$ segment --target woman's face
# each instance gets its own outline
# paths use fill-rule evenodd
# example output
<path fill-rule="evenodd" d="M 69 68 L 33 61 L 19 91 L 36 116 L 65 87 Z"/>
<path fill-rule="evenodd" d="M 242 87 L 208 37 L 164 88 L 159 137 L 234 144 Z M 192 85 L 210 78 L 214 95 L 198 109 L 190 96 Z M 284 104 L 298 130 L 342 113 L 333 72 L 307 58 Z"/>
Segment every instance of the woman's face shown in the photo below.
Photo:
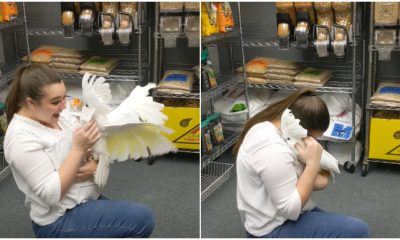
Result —
<path fill-rule="evenodd" d="M 314 137 L 312 138 L 317 139 L 323 135 L 323 132 L 322 131 L 310 130 L 308 131 L 308 135 Z"/>
<path fill-rule="evenodd" d="M 53 126 L 57 124 L 60 114 L 66 107 L 65 96 L 66 98 L 66 90 L 65 86 L 63 82 L 57 83 L 51 84 L 46 86 L 42 88 L 43 95 L 42 99 L 38 102 L 34 101 L 33 107 L 34 113 L 36 120 L 40 122 L 45 125 Z"/>

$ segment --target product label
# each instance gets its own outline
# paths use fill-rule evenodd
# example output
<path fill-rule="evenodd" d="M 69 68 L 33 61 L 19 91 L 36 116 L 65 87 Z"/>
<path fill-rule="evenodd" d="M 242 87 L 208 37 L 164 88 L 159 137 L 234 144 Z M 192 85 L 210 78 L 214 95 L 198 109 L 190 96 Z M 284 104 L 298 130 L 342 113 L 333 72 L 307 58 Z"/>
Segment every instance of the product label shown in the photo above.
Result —
<path fill-rule="evenodd" d="M 188 76 L 184 74 L 172 74 L 168 75 L 165 79 L 165 81 L 183 81 L 183 82 L 187 81 Z"/>
<path fill-rule="evenodd" d="M 319 76 L 321 73 L 321 71 L 315 70 L 307 70 L 303 72 L 304 75 Z"/>
<path fill-rule="evenodd" d="M 379 91 L 379 93 L 386 94 L 400 94 L 400 87 L 384 86 L 386 87 L 381 88 Z"/>
<path fill-rule="evenodd" d="M 343 124 L 335 123 L 332 131 L 331 136 L 339 139 L 348 140 L 351 138 L 353 130 L 353 127 L 349 126 Z"/>
<path fill-rule="evenodd" d="M 222 124 L 220 123 L 219 123 L 214 126 L 213 127 L 214 137 L 215 135 L 215 141 L 219 144 L 223 142 L 224 140 Z"/>
<path fill-rule="evenodd" d="M 200 133 L 199 135 L 200 130 L 199 125 L 197 125 L 191 129 L 183 134 L 173 141 L 174 143 L 187 144 L 199 144 L 200 138 Z"/>

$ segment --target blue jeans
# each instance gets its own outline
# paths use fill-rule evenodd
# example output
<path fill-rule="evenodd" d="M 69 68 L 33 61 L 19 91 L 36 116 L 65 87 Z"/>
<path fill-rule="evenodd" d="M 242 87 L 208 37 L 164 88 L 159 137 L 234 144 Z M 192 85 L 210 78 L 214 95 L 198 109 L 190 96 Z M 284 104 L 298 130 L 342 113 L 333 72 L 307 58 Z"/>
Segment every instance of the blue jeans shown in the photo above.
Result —
<path fill-rule="evenodd" d="M 132 238 L 137 237 L 149 237 L 153 231 L 154 225 L 154 219 L 152 211 L 147 207 L 141 204 L 124 201 L 119 201 L 109 200 L 101 196 L 96 200 L 90 200 L 66 211 L 66 213 L 55 222 L 44 226 L 41 226 L 33 222 L 32 225 L 35 237 L 54 238 L 119 238 L 128 237 Z"/>
<path fill-rule="evenodd" d="M 260 237 L 261 238 L 369 238 L 369 226 L 361 220 L 353 217 L 325 212 L 318 208 L 316 208 L 311 211 L 302 213 L 296 221 L 288 220 L 268 234 Z M 254 238 L 251 234 L 247 233 L 247 237 Z"/>

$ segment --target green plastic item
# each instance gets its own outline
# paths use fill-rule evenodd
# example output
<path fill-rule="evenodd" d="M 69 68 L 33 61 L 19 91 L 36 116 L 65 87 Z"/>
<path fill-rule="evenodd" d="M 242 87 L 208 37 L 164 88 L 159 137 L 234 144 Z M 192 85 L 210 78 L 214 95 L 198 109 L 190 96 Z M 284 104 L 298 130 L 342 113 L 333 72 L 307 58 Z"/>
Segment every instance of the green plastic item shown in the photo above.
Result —
<path fill-rule="evenodd" d="M 221 113 L 219 112 L 215 112 L 215 113 L 211 115 L 206 119 L 210 122 L 213 121 L 217 119 L 220 119 L 221 117 Z"/>
<path fill-rule="evenodd" d="M 206 119 L 206 120 L 201 121 L 201 129 L 203 129 L 209 125 L 209 120 Z"/>
<path fill-rule="evenodd" d="M 243 111 L 247 109 L 245 104 L 243 103 L 236 103 L 238 104 L 234 104 L 230 111 L 231 112 L 238 112 Z"/>

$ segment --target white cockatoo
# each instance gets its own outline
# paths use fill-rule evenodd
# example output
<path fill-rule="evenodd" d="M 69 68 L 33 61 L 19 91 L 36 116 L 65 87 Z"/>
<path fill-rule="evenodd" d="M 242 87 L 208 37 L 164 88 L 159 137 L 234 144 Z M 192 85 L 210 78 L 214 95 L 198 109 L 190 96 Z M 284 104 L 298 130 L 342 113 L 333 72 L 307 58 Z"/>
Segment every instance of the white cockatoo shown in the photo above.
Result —
<path fill-rule="evenodd" d="M 281 128 L 282 134 L 286 141 L 295 153 L 298 155 L 298 153 L 295 147 L 295 143 L 304 144 L 302 139 L 308 137 L 307 130 L 303 128 L 300 124 L 300 120 L 295 118 L 293 114 L 290 109 L 285 109 L 282 115 L 281 120 Z M 333 179 L 335 173 L 341 174 L 338 165 L 338 161 L 329 153 L 325 150 L 323 150 L 320 162 L 320 167 L 330 172 Z"/>
<path fill-rule="evenodd" d="M 85 104 L 80 115 L 80 122 L 84 123 L 94 119 L 101 133 L 101 138 L 93 145 L 92 150 L 93 154 L 99 161 L 94 178 L 95 183 L 102 187 L 106 184 L 108 178 L 110 163 L 116 160 L 121 161 L 132 159 L 146 158 L 165 154 L 169 152 L 175 152 L 176 148 L 173 143 L 164 136 L 162 132 L 169 134 L 173 131 L 163 126 L 168 117 L 161 112 L 165 105 L 153 101 L 153 98 L 149 94 L 149 90 L 155 87 L 155 84 L 151 83 L 143 87 L 137 86 L 130 94 L 120 105 L 113 109 L 107 104 L 112 98 L 110 87 L 103 77 L 96 78 L 96 76 L 87 73 L 83 76 L 82 83 L 82 91 Z"/>

